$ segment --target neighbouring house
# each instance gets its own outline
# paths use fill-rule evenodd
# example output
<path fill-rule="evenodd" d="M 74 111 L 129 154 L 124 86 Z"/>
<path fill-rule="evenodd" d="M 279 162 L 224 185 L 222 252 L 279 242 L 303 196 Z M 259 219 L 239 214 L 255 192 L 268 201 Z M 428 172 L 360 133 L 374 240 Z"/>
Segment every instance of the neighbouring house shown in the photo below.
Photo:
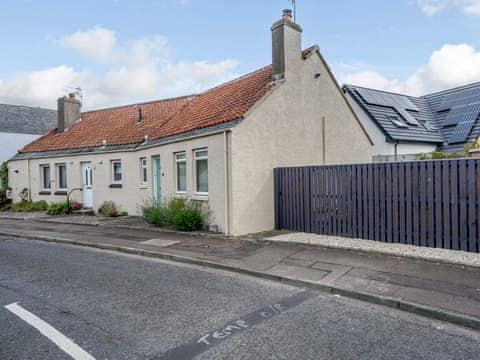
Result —
<path fill-rule="evenodd" d="M 96 210 L 105 200 L 112 200 L 131 214 L 139 214 L 142 203 L 152 197 L 160 201 L 176 197 L 208 204 L 211 214 L 210 222 L 222 232 L 235 235 L 274 229 L 274 206 L 273 171 L 274 167 L 367 162 L 371 161 L 372 142 L 347 101 L 316 45 L 302 51 L 301 27 L 292 20 L 291 11 L 285 11 L 283 17 L 272 26 L 273 64 L 199 94 L 126 106 L 80 113 L 81 104 L 73 95 L 58 99 L 58 126 L 46 135 L 21 149 L 10 162 L 10 175 L 15 197 L 24 188 L 29 188 L 32 200 L 63 201 L 68 191 L 82 187 L 83 192 L 74 191 L 71 196 Z"/>
<path fill-rule="evenodd" d="M 405 95 L 349 85 L 343 87 L 346 96 L 374 143 L 373 152 L 374 161 L 411 160 L 423 153 L 427 154 L 438 151 L 463 153 L 466 144 L 473 144 L 480 135 L 480 83 L 475 83 L 419 97 Z"/>
<path fill-rule="evenodd" d="M 57 118 L 57 112 L 53 110 L 24 106 L 4 104 L 0 104 L 0 164 L 8 160 L 17 153 L 18 149 L 30 143 L 56 126 Z"/>

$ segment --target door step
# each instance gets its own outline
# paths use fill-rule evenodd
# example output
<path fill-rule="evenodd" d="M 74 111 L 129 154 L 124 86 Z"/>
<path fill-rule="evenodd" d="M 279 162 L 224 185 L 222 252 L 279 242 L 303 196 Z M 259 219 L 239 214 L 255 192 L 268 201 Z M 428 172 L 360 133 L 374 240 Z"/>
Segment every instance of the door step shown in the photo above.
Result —
<path fill-rule="evenodd" d="M 72 213 L 76 215 L 87 216 L 93 216 L 95 215 L 95 211 L 91 208 L 83 208 L 85 209 L 77 210 L 73 211 Z"/>

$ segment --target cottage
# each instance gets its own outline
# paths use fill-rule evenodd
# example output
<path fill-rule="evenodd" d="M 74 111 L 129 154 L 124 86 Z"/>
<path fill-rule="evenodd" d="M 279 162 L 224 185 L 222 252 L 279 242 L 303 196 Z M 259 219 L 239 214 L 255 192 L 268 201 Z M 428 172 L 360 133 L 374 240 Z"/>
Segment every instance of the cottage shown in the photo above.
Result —
<path fill-rule="evenodd" d="M 411 96 L 349 85 L 343 87 L 344 92 L 360 120 L 374 142 L 373 155 L 375 161 L 413 160 L 421 153 L 429 154 L 435 151 L 454 152 L 463 153 L 465 145 L 474 143 L 480 137 L 480 83 L 471 84 L 419 97 Z"/>
<path fill-rule="evenodd" d="M 87 207 L 98 208 L 105 200 L 112 200 L 131 214 L 138 214 L 142 203 L 149 198 L 157 199 L 184 198 L 208 204 L 211 214 L 210 223 L 225 233 L 237 235 L 273 229 L 274 225 L 273 171 L 274 167 L 363 162 L 371 161 L 371 141 L 343 94 L 316 45 L 302 51 L 301 42 L 302 28 L 292 20 L 291 11 L 285 11 L 281 19 L 272 26 L 273 64 L 199 94 L 120 107 L 80 113 L 81 104 L 73 95 L 58 99 L 58 126 L 46 135 L 21 149 L 10 162 L 10 177 L 15 196 L 24 188 L 29 188 L 32 200 L 44 199 L 50 202 L 64 200 L 67 192 L 80 187 L 84 191 L 71 194 Z"/>
<path fill-rule="evenodd" d="M 28 144 L 55 127 L 57 114 L 55 110 L 23 106 L 4 104 L 0 104 L 0 164 L 8 160 L 17 153 L 18 149 Z"/>

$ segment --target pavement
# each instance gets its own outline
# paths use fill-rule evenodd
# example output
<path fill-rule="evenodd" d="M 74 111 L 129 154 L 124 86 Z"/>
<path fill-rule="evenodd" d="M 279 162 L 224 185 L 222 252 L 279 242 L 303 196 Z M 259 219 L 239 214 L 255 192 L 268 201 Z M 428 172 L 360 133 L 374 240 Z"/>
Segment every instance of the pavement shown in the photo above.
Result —
<path fill-rule="evenodd" d="M 18 237 L 94 247 L 206 266 L 278 281 L 384 305 L 480 330 L 480 268 L 455 265 L 368 252 L 326 248 L 309 245 L 239 239 L 224 239 L 220 237 L 196 237 L 178 233 L 122 228 L 107 225 L 95 226 L 59 223 L 54 224 L 33 219 L 27 220 L 14 220 L 0 219 L 0 234 Z"/>
<path fill-rule="evenodd" d="M 304 288 L 216 269 L 85 247 L 18 239 L 0 236 L 0 360 L 33 359 L 160 359 L 316 359 L 477 359 L 480 347 L 480 332 L 390 308 Z M 72 227 L 72 234 L 78 236 L 82 228 Z M 43 332 L 47 326 L 56 331 Z M 68 339 L 70 347 L 63 346 Z"/>

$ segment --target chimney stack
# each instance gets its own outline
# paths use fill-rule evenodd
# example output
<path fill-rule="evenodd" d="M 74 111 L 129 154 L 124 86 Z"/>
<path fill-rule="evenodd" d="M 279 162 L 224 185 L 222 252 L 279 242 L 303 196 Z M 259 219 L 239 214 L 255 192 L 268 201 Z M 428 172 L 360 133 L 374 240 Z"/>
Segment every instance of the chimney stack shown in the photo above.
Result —
<path fill-rule="evenodd" d="M 62 133 L 70 128 L 74 123 L 80 119 L 81 115 L 81 103 L 76 97 L 74 93 L 69 93 L 68 96 L 61 97 L 57 101 L 57 128 L 59 133 Z"/>
<path fill-rule="evenodd" d="M 271 29 L 272 33 L 272 52 L 273 80 L 276 81 L 286 79 L 291 70 L 298 66 L 301 60 L 302 54 L 302 39 L 301 35 L 303 30 L 300 26 L 293 21 L 292 14 L 292 10 L 288 9 L 283 11 L 282 19 L 274 23 Z"/>

